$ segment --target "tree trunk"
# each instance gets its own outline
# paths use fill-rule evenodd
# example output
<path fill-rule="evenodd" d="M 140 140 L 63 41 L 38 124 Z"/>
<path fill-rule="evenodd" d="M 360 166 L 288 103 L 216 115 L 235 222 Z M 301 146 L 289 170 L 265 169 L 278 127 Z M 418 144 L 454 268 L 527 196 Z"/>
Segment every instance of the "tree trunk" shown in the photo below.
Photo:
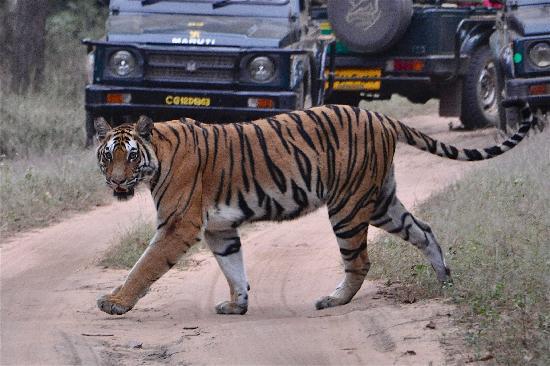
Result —
<path fill-rule="evenodd" d="M 11 55 L 11 50 L 10 45 L 7 41 L 10 39 L 9 35 L 10 5 L 8 1 L 0 1 L 0 44 L 3 49 L 3 54 L 0 58 L 0 92 L 5 91 L 8 85 L 9 65 L 8 61 Z"/>
<path fill-rule="evenodd" d="M 10 83 L 10 89 L 14 92 L 21 94 L 31 91 L 38 91 L 42 85 L 45 60 L 45 42 L 46 32 L 45 28 L 49 7 L 49 0 L 17 0 L 13 12 L 8 15 L 9 21 L 6 25 L 7 29 L 6 36 L 6 42 L 8 50 L 7 69 L 9 73 Z"/>

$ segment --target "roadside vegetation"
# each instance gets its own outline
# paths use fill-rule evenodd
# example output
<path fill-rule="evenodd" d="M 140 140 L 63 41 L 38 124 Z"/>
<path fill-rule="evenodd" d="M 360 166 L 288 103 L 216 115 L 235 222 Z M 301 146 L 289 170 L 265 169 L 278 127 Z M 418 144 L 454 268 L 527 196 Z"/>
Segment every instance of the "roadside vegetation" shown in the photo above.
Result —
<path fill-rule="evenodd" d="M 44 36 L 45 47 L 42 59 L 43 69 L 32 71 L 32 75 L 41 74 L 39 85 L 36 78 L 30 77 L 28 86 L 16 88 L 4 87 L 0 90 L 0 207 L 0 236 L 4 238 L 18 231 L 47 224 L 60 218 L 68 212 L 84 209 L 107 202 L 108 198 L 103 181 L 96 166 L 93 150 L 84 149 L 84 125 L 83 92 L 86 76 L 86 51 L 79 41 L 86 36 L 95 37 L 101 34 L 107 10 L 98 3 L 81 0 L 63 2 L 51 0 L 48 5 Z M 5 86 L 13 85 L 13 76 L 0 72 L 0 82 Z M 9 51 L 3 61 L 15 53 L 8 40 L 0 38 L 0 43 Z M 6 23 L 16 29 L 18 19 L 8 19 Z M 9 69 L 6 65 L 1 64 L 4 71 Z"/>
<path fill-rule="evenodd" d="M 155 227 L 152 222 L 149 222 L 144 219 L 139 219 L 134 225 L 126 229 L 111 245 L 102 257 L 99 264 L 105 267 L 123 269 L 129 269 L 135 264 L 143 252 L 144 252 L 155 233 Z"/>
<path fill-rule="evenodd" d="M 441 242 L 454 279 L 453 286 L 442 289 L 436 280 L 432 269 L 415 248 L 387 234 L 371 245 L 370 253 L 373 260 L 372 275 L 389 283 L 399 283 L 396 295 L 404 301 L 442 296 L 458 306 L 454 318 L 463 331 L 465 340 L 476 357 L 492 358 L 497 364 L 516 365 L 550 365 L 550 178 L 550 157 L 549 130 L 544 133 L 532 136 L 513 151 L 468 174 L 465 178 L 425 202 L 416 210 L 417 216 L 429 223 Z"/>
<path fill-rule="evenodd" d="M 124 231 L 112 244 L 109 249 L 105 252 L 100 260 L 99 264 L 105 267 L 120 269 L 127 269 L 132 268 L 147 247 L 155 232 L 155 227 L 153 223 L 142 219 L 137 221 L 134 225 Z M 204 248 L 204 244 L 200 243 L 191 248 L 179 261 L 175 268 L 184 269 L 195 263 L 190 257 Z"/>

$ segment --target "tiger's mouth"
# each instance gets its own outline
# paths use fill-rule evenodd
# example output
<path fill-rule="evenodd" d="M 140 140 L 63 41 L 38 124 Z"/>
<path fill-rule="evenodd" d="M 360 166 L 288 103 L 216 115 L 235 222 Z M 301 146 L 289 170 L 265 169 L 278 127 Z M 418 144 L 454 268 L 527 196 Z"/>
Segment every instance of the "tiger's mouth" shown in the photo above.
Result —
<path fill-rule="evenodd" d="M 117 199 L 122 201 L 130 199 L 134 194 L 134 188 L 127 188 L 117 187 L 113 189 L 113 194 Z"/>

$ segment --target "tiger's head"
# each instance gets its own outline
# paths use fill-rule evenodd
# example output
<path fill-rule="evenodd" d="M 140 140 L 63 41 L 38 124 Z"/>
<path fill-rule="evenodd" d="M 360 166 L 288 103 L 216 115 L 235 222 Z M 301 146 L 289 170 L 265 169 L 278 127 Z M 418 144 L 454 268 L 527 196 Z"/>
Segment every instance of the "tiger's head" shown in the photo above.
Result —
<path fill-rule="evenodd" d="M 153 122 L 149 117 L 141 116 L 135 125 L 126 124 L 112 128 L 103 117 L 97 118 L 94 123 L 99 143 L 96 153 L 100 169 L 105 177 L 107 185 L 113 189 L 114 196 L 122 200 L 133 197 L 135 187 L 141 182 L 148 182 L 154 177 L 158 167 L 158 161 L 151 143 Z"/>

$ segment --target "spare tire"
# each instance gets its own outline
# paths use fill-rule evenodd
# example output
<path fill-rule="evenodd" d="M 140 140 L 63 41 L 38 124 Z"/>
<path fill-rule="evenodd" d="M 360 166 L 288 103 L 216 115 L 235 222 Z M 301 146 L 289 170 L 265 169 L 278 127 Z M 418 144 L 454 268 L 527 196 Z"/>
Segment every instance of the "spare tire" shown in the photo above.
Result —
<path fill-rule="evenodd" d="M 350 49 L 358 52 L 371 53 L 380 52 L 388 49 L 398 41 L 409 26 L 413 12 L 413 0 L 328 0 L 328 12 L 329 20 L 336 36 Z"/>

